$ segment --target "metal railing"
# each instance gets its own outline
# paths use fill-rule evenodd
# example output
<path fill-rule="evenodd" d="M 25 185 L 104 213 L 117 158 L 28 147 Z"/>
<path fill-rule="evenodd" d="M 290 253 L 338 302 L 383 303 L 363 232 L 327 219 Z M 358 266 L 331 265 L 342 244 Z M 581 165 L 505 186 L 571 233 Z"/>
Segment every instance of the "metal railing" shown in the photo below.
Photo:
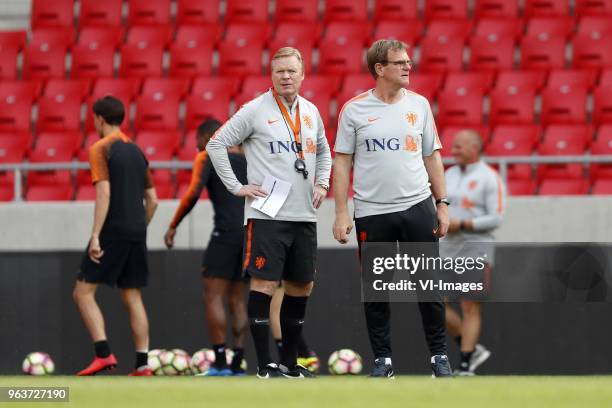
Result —
<path fill-rule="evenodd" d="M 498 165 L 500 175 L 503 180 L 507 182 L 508 166 L 516 164 L 527 164 L 531 165 L 546 164 L 558 164 L 579 163 L 584 165 L 593 164 L 608 164 L 612 165 L 612 155 L 586 155 L 564 156 L 482 156 L 487 164 Z M 12 163 L 0 164 L 0 172 L 14 172 L 14 201 L 23 201 L 23 193 L 22 176 L 24 172 L 31 171 L 40 171 L 69 170 L 73 172 L 80 170 L 89 169 L 89 163 L 73 161 L 74 162 L 36 163 Z M 167 169 L 176 170 L 191 169 L 193 164 L 191 161 L 182 161 L 174 160 L 172 161 L 154 161 L 150 163 L 151 168 L 156 169 Z M 454 163 L 453 158 L 443 158 L 444 165 L 450 165 Z"/>

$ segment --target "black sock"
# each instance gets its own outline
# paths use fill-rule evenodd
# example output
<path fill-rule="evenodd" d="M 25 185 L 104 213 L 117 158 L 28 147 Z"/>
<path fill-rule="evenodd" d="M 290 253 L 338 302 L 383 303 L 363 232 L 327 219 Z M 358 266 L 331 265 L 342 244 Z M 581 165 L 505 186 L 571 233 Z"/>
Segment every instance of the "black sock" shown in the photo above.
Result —
<path fill-rule="evenodd" d="M 148 364 L 148 353 L 146 352 L 136 352 L 136 356 L 135 367 L 137 369 L 141 367 L 149 365 Z"/>
<path fill-rule="evenodd" d="M 215 361 L 214 366 L 218 369 L 222 369 L 227 367 L 227 363 L 225 351 L 226 351 L 225 344 L 223 343 L 221 344 L 213 345 L 213 350 L 215 354 Z"/>
<path fill-rule="evenodd" d="M 461 346 L 461 342 L 462 338 L 461 336 L 457 336 L 456 338 L 455 336 L 455 341 L 457 344 L 457 345 Z"/>
<path fill-rule="evenodd" d="M 308 297 L 296 297 L 285 294 L 283 300 L 280 313 L 281 331 L 283 334 L 283 341 L 281 357 L 281 364 L 290 369 L 296 365 L 298 342 L 302 332 Z"/>
<path fill-rule="evenodd" d="M 95 353 L 96 357 L 100 358 L 104 358 L 108 357 L 111 353 L 109 345 L 107 340 L 103 340 L 94 343 Z"/>
<path fill-rule="evenodd" d="M 310 357 L 310 350 L 307 344 L 306 345 L 305 337 L 303 333 L 302 332 L 298 340 L 297 351 L 298 358 L 299 357 L 303 357 L 305 358 Z"/>
<path fill-rule="evenodd" d="M 244 355 L 244 349 L 242 348 L 234 348 L 233 351 L 234 351 L 234 355 L 233 355 L 230 368 L 233 370 L 239 370 L 241 367 L 242 362 Z"/>
<path fill-rule="evenodd" d="M 473 353 L 473 351 L 469 352 L 460 352 L 460 356 L 461 360 L 460 367 L 463 370 L 469 370 L 470 366 L 470 360 Z"/>
<path fill-rule="evenodd" d="M 258 367 L 261 368 L 272 362 L 269 350 L 269 319 L 271 296 L 257 291 L 250 291 L 249 296 L 247 310 L 252 335 L 256 351 L 258 362 Z"/>
<path fill-rule="evenodd" d="M 282 339 L 275 339 L 274 341 L 276 345 L 279 357 L 279 361 L 282 351 Z"/>

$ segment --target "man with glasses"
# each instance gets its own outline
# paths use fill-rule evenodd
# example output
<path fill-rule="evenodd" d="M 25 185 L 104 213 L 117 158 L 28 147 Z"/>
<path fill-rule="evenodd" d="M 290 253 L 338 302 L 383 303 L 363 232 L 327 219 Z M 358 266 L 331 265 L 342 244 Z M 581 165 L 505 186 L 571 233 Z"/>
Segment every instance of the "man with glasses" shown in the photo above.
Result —
<path fill-rule="evenodd" d="M 355 219 L 359 248 L 365 242 L 435 242 L 446 234 L 449 224 L 443 165 L 439 151 L 441 147 L 430 106 L 426 98 L 407 90 L 412 63 L 408 57 L 406 44 L 395 40 L 378 40 L 367 52 L 368 69 L 376 81 L 376 87 L 349 100 L 340 111 L 335 149 L 336 155 L 334 166 L 334 195 L 336 206 L 336 216 L 333 229 L 335 239 L 346 244 L 353 225 L 348 211 L 347 202 L 351 165 L 354 172 L 353 180 Z M 394 377 L 390 339 L 390 302 L 364 302 L 367 328 L 375 359 L 372 377 Z M 418 304 L 431 357 L 430 361 L 434 377 L 452 376 L 447 356 L 444 303 L 441 297 L 434 293 L 434 301 L 426 302 L 422 301 Z"/>
<path fill-rule="evenodd" d="M 245 236 L 243 269 L 251 278 L 247 312 L 258 360 L 258 378 L 280 377 L 301 378 L 313 376 L 305 368 L 297 364 L 297 348 L 305 318 L 307 301 L 313 286 L 316 261 L 316 211 L 327 194 L 331 164 L 331 156 L 320 115 L 316 107 L 298 94 L 304 77 L 304 64 L 300 53 L 296 48 L 286 47 L 278 50 L 271 59 L 271 76 L 273 87 L 267 92 L 247 103 L 215 133 L 206 148 L 217 173 L 229 191 L 238 196 L 245 197 Z M 261 186 L 267 175 L 290 183 L 291 187 L 286 200 L 274 218 L 252 207 L 253 201 L 268 194 Z M 280 365 L 273 363 L 269 352 L 269 334 L 270 304 L 273 293 L 281 280 L 285 291 L 280 316 L 283 341 Z M 240 183 L 232 170 L 226 149 L 242 143 L 247 161 L 247 186 Z"/>

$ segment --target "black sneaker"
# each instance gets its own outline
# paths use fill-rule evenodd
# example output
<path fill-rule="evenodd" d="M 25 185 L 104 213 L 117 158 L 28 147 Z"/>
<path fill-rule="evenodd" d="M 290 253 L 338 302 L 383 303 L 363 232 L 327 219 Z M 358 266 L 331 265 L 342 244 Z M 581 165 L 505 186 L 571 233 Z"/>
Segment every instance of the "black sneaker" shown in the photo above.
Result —
<path fill-rule="evenodd" d="M 435 355 L 431 357 L 432 377 L 436 378 L 439 377 L 451 377 L 453 376 L 450 365 L 448 359 L 447 355 Z"/>
<path fill-rule="evenodd" d="M 374 363 L 374 367 L 369 377 L 374 377 L 394 379 L 394 372 L 391 364 L 385 364 L 385 358 L 377 358 Z"/>
<path fill-rule="evenodd" d="M 278 365 L 274 363 L 270 363 L 268 364 L 262 368 L 258 367 L 257 378 L 262 379 L 279 378 L 283 378 L 283 376 L 280 371 Z"/>
<path fill-rule="evenodd" d="M 316 378 L 316 376 L 303 366 L 299 364 L 297 364 L 290 370 L 286 367 L 282 365 L 279 365 L 279 370 L 282 376 L 289 378 L 295 379 L 310 378 Z"/>

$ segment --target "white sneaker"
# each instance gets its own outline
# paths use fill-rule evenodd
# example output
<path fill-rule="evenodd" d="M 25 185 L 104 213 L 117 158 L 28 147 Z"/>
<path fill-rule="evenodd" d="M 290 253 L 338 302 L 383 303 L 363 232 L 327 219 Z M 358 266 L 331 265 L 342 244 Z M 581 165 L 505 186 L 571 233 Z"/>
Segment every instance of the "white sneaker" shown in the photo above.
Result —
<path fill-rule="evenodd" d="M 476 369 L 486 361 L 491 355 L 491 351 L 486 348 L 481 344 L 477 344 L 473 353 L 470 359 L 470 367 L 469 371 L 473 373 Z"/>

